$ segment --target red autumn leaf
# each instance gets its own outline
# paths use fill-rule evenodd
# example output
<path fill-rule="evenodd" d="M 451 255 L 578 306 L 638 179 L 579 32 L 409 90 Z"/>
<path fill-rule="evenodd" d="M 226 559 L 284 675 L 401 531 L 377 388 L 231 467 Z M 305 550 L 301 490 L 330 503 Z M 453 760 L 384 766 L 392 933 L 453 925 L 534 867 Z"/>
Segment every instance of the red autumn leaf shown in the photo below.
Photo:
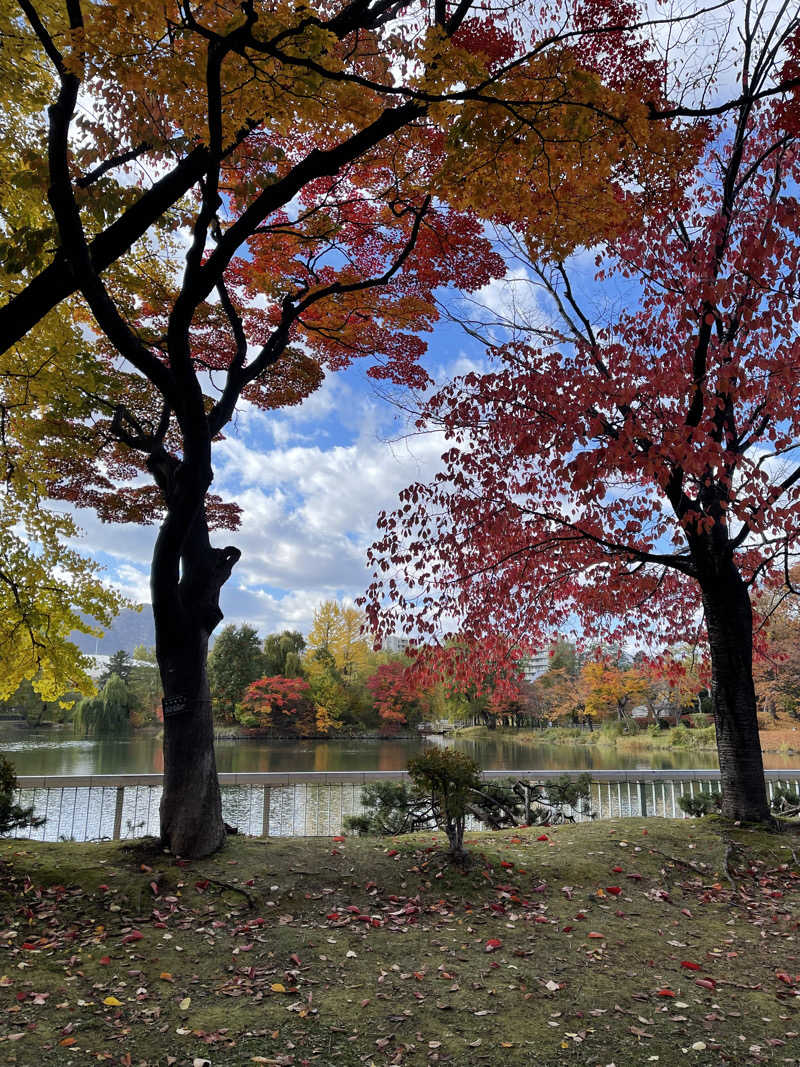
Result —
<path fill-rule="evenodd" d="M 657 991 L 657 995 L 661 997 L 669 998 L 673 998 L 677 995 L 670 989 L 666 988 L 662 988 Z"/>
<path fill-rule="evenodd" d="M 388 850 L 387 854 L 389 857 L 393 857 L 399 855 L 398 850 L 394 849 L 390 849 L 392 850 Z"/>
<path fill-rule="evenodd" d="M 696 971 L 701 970 L 700 965 L 691 961 L 681 961 L 681 967 L 687 969 Z"/>
<path fill-rule="evenodd" d="M 122 944 L 132 943 L 138 941 L 142 939 L 143 935 L 139 930 L 133 930 L 122 938 Z"/>
<path fill-rule="evenodd" d="M 346 839 L 344 835 L 335 835 L 332 839 L 334 842 L 341 843 L 345 841 Z"/>
<path fill-rule="evenodd" d="M 543 834 L 539 836 L 538 836 L 536 840 L 540 842 L 550 841 L 549 840 L 549 838 L 547 834 Z"/>
<path fill-rule="evenodd" d="M 99 959 L 99 964 L 105 966 L 109 965 L 111 961 L 109 956 L 104 956 Z"/>
<path fill-rule="evenodd" d="M 612 869 L 614 873 L 622 873 L 623 869 L 622 867 L 618 866 L 614 866 Z"/>
<path fill-rule="evenodd" d="M 712 979 L 706 978 L 700 978 L 702 979 L 697 979 L 695 984 L 699 986 L 707 989 L 712 991 L 716 990 L 716 983 Z"/>
<path fill-rule="evenodd" d="M 776 978 L 790 986 L 794 984 L 790 975 L 785 972 L 776 972 Z"/>
<path fill-rule="evenodd" d="M 612 895 L 618 895 L 622 893 L 621 887 L 617 886 L 606 887 L 606 892 Z"/>
<path fill-rule="evenodd" d="M 485 952 L 489 953 L 493 952 L 502 947 L 502 941 L 498 939 L 493 938 L 488 940 L 485 945 Z"/>

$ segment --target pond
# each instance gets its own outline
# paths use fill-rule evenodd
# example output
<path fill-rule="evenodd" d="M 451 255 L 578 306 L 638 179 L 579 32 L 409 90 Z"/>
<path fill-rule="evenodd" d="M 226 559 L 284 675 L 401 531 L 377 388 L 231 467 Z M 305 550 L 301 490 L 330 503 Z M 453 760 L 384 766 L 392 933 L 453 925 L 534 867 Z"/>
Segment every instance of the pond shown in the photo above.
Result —
<path fill-rule="evenodd" d="M 29 728 L 4 721 L 0 726 L 0 750 L 13 762 L 17 775 L 77 775 L 163 772 L 160 735 L 142 730 L 126 738 L 97 740 L 77 739 L 70 728 Z M 283 741 L 256 739 L 218 741 L 216 747 L 218 770 L 224 772 L 398 770 L 427 743 L 421 739 L 334 739 L 326 741 Z M 710 751 L 694 752 L 658 750 L 639 753 L 620 752 L 612 748 L 562 744 L 521 744 L 511 732 L 497 732 L 496 736 L 479 739 L 433 737 L 426 742 L 451 745 L 471 755 L 483 769 L 618 769 L 622 770 L 661 769 L 709 769 L 717 767 L 716 754 Z M 777 770 L 797 767 L 799 758 L 765 754 L 765 767 Z"/>

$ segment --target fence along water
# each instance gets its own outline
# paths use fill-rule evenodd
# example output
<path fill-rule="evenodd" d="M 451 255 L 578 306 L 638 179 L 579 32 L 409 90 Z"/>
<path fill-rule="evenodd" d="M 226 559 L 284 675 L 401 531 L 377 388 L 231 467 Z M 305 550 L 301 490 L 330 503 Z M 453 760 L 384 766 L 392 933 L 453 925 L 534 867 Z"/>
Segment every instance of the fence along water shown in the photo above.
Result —
<path fill-rule="evenodd" d="M 251 836 L 333 836 L 342 832 L 345 815 L 361 813 L 361 787 L 371 782 L 409 780 L 406 771 L 356 771 L 350 772 L 278 772 L 220 773 L 224 820 L 239 832 Z M 34 807 L 34 815 L 46 819 L 40 827 L 18 830 L 15 836 L 35 839 L 89 841 L 158 835 L 162 776 L 158 774 L 130 775 L 48 776 L 17 776 L 19 803 Z M 678 804 L 679 798 L 713 790 L 719 783 L 719 771 L 708 770 L 592 771 L 592 809 L 598 818 L 637 816 L 687 817 Z M 484 779 L 503 779 L 544 785 L 562 777 L 578 778 L 584 771 L 547 771 L 535 770 L 485 770 Z M 800 792 L 800 769 L 789 771 L 769 771 L 765 774 L 770 800 L 778 784 Z M 574 811 L 576 822 L 588 817 Z"/>

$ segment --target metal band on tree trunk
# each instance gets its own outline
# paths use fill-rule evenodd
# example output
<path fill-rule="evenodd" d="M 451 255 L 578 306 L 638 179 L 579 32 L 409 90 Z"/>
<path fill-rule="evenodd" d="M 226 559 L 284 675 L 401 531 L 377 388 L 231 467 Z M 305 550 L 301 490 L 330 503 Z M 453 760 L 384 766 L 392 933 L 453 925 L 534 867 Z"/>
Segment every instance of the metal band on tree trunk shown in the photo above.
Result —
<path fill-rule="evenodd" d="M 211 706 L 211 701 L 207 699 L 193 699 L 180 695 L 162 699 L 162 707 L 164 718 L 172 717 L 192 712 L 196 708 L 203 706 Z"/>

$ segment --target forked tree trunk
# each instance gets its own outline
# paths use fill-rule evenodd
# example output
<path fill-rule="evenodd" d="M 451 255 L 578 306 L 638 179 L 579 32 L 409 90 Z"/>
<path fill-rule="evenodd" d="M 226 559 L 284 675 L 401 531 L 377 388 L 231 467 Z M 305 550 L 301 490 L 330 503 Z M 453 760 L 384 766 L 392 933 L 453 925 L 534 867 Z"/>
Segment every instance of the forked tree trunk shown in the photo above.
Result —
<path fill-rule="evenodd" d="M 164 692 L 164 776 L 160 815 L 161 843 L 174 854 L 197 859 L 217 851 L 226 840 L 214 750 L 212 707 L 207 672 L 208 638 L 223 616 L 219 608 L 219 593 L 241 553 L 235 548 L 215 549 L 210 545 L 201 492 L 195 514 L 174 497 L 156 542 L 151 573 L 151 585 L 156 637 L 156 654 Z M 162 484 L 173 485 L 174 466 L 165 463 L 158 472 Z"/>
<path fill-rule="evenodd" d="M 711 700 L 715 724 L 722 786 L 722 813 L 726 818 L 750 822 L 772 822 L 767 795 L 758 729 L 756 700 L 752 670 L 752 612 L 748 590 L 734 564 L 730 562 L 715 568 L 713 574 L 706 573 L 701 581 L 712 668 Z"/>

